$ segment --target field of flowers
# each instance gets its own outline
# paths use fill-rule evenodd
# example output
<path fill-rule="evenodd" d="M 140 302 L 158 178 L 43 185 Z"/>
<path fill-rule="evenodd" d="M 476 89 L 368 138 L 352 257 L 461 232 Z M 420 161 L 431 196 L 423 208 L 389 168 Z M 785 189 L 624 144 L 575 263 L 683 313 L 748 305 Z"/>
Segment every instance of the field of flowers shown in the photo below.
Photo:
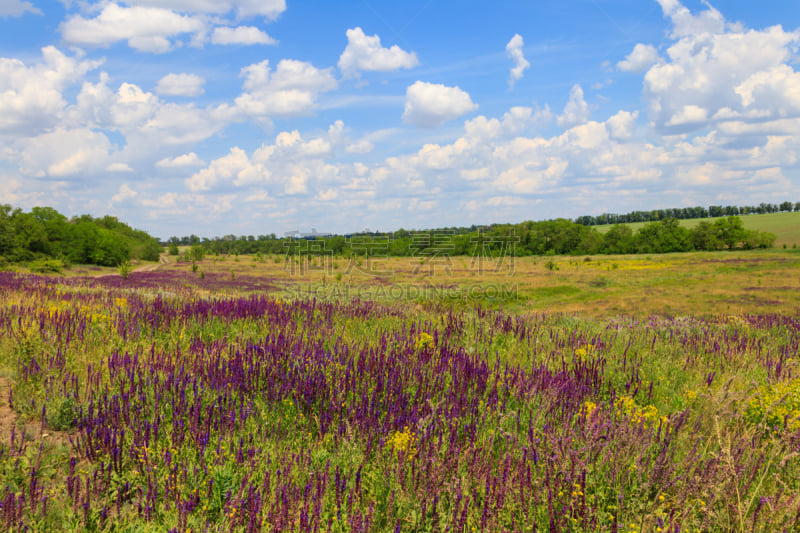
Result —
<path fill-rule="evenodd" d="M 797 316 L 760 314 L 693 318 L 583 318 L 562 314 L 514 314 L 478 307 L 451 308 L 362 301 L 283 300 L 271 296 L 269 280 L 238 296 L 226 291 L 240 279 L 205 276 L 201 287 L 190 272 L 144 273 L 130 278 L 55 278 L 0 271 L 0 529 L 7 531 L 296 531 L 476 531 L 667 532 L 708 531 L 797 531 L 800 526 L 800 321 Z"/>

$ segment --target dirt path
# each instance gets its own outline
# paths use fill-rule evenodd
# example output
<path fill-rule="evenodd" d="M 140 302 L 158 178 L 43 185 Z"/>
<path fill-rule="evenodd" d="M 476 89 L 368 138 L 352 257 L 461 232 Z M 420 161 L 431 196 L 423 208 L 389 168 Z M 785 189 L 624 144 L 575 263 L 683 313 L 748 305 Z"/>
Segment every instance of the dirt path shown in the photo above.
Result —
<path fill-rule="evenodd" d="M 160 262 L 141 266 L 132 269 L 132 272 L 148 272 L 153 271 L 157 269 L 162 265 L 169 264 L 169 260 L 167 254 L 161 254 L 159 257 L 159 261 Z"/>
<path fill-rule="evenodd" d="M 10 442 L 11 429 L 16 425 L 17 415 L 8 404 L 9 393 L 11 389 L 11 382 L 9 378 L 4 377 L 0 377 L 0 443 L 5 444 Z"/>

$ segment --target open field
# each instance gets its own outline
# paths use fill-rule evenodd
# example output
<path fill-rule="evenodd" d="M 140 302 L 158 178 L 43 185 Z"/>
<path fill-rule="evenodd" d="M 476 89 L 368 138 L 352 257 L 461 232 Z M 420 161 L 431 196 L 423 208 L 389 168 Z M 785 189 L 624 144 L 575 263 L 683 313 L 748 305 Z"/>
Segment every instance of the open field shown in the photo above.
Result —
<path fill-rule="evenodd" d="M 353 297 L 390 303 L 432 304 L 448 307 L 482 305 L 521 313 L 534 311 L 559 312 L 599 318 L 622 315 L 704 316 L 725 314 L 772 313 L 800 314 L 800 250 L 785 250 L 616 256 L 483 259 L 482 264 L 469 257 L 438 258 L 421 262 L 418 258 L 373 258 L 369 261 L 330 257 L 312 257 L 314 263 L 285 256 L 264 257 L 259 261 L 252 256 L 209 258 L 197 263 L 195 274 L 190 263 L 170 263 L 159 268 L 160 276 L 186 276 L 184 283 L 197 289 L 221 290 L 231 294 L 243 291 L 268 291 L 284 299 L 313 298 L 336 301 Z M 133 274 L 126 286 L 134 287 L 142 274 Z"/>
<path fill-rule="evenodd" d="M 747 215 L 740 215 L 746 230 L 771 232 L 776 235 L 775 246 L 781 247 L 786 244 L 789 248 L 795 245 L 800 246 L 800 212 L 784 212 L 778 213 Z M 679 221 L 680 225 L 689 228 L 693 228 L 703 221 L 713 222 L 719 218 L 702 218 L 700 219 L 684 219 Z M 607 232 L 614 225 L 598 225 L 593 227 L 602 233 Z M 625 224 L 635 231 L 644 226 L 646 222 Z"/>
<path fill-rule="evenodd" d="M 523 258 L 474 262 L 470 258 L 349 261 L 341 258 L 219 257 L 195 263 L 139 264 L 126 280 L 110 268 L 50 277 L 0 271 L 0 527 L 9 531 L 487 531 L 654 532 L 703 531 L 796 531 L 800 526 L 800 278 L 800 253 L 792 250 L 638 256 Z"/>

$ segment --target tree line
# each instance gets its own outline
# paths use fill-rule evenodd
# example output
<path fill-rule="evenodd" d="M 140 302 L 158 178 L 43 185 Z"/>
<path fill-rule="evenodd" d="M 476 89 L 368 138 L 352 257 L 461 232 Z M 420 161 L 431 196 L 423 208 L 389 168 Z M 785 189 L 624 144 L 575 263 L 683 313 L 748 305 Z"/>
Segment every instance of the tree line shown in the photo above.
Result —
<path fill-rule="evenodd" d="M 245 236 L 238 237 L 231 235 L 210 239 L 172 237 L 167 243 L 170 254 L 179 255 L 179 245 L 192 245 L 192 258 L 199 254 L 246 255 L 259 254 L 355 256 L 433 257 L 437 256 L 513 255 L 517 256 L 540 255 L 629 254 L 764 248 L 772 247 L 776 237 L 772 233 L 747 230 L 739 216 L 731 216 L 703 222 L 692 228 L 683 227 L 675 217 L 647 223 L 635 232 L 629 225 L 616 224 L 603 234 L 595 228 L 563 218 L 536 222 L 530 221 L 517 224 L 498 224 L 466 231 L 462 228 L 446 228 L 418 231 L 400 230 L 390 233 L 363 233 L 343 236 L 314 234 L 279 237 L 275 235 Z"/>
<path fill-rule="evenodd" d="M 779 204 L 761 203 L 756 206 L 729 206 L 712 205 L 707 208 L 699 206 L 693 207 L 659 209 L 647 211 L 635 211 L 625 214 L 612 214 L 606 213 L 595 216 L 580 216 L 575 219 L 576 223 L 587 226 L 657 221 L 669 218 L 682 219 L 714 218 L 718 217 L 800 211 L 800 202 L 793 203 L 786 201 Z"/>
<path fill-rule="evenodd" d="M 89 264 L 105 266 L 118 266 L 131 259 L 157 260 L 162 249 L 157 239 L 143 231 L 134 229 L 112 216 L 94 218 L 88 214 L 69 218 L 50 207 L 33 207 L 28 213 L 7 204 L 0 204 L 0 262 L 26 262 L 51 259 L 60 261 L 64 264 Z"/>

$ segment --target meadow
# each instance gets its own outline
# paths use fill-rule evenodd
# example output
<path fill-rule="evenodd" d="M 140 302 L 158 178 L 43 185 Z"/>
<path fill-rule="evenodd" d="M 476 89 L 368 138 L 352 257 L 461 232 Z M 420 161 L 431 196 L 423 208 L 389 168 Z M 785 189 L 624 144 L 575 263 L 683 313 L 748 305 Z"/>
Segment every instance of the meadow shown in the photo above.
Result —
<path fill-rule="evenodd" d="M 125 278 L 112 269 L 78 267 L 62 277 L 0 271 L 0 525 L 7 531 L 476 531 L 665 532 L 708 531 L 796 531 L 800 526 L 800 300 L 800 253 L 783 249 L 645 256 L 401 259 L 267 256 L 211 257 L 192 263 L 140 264 Z"/>

